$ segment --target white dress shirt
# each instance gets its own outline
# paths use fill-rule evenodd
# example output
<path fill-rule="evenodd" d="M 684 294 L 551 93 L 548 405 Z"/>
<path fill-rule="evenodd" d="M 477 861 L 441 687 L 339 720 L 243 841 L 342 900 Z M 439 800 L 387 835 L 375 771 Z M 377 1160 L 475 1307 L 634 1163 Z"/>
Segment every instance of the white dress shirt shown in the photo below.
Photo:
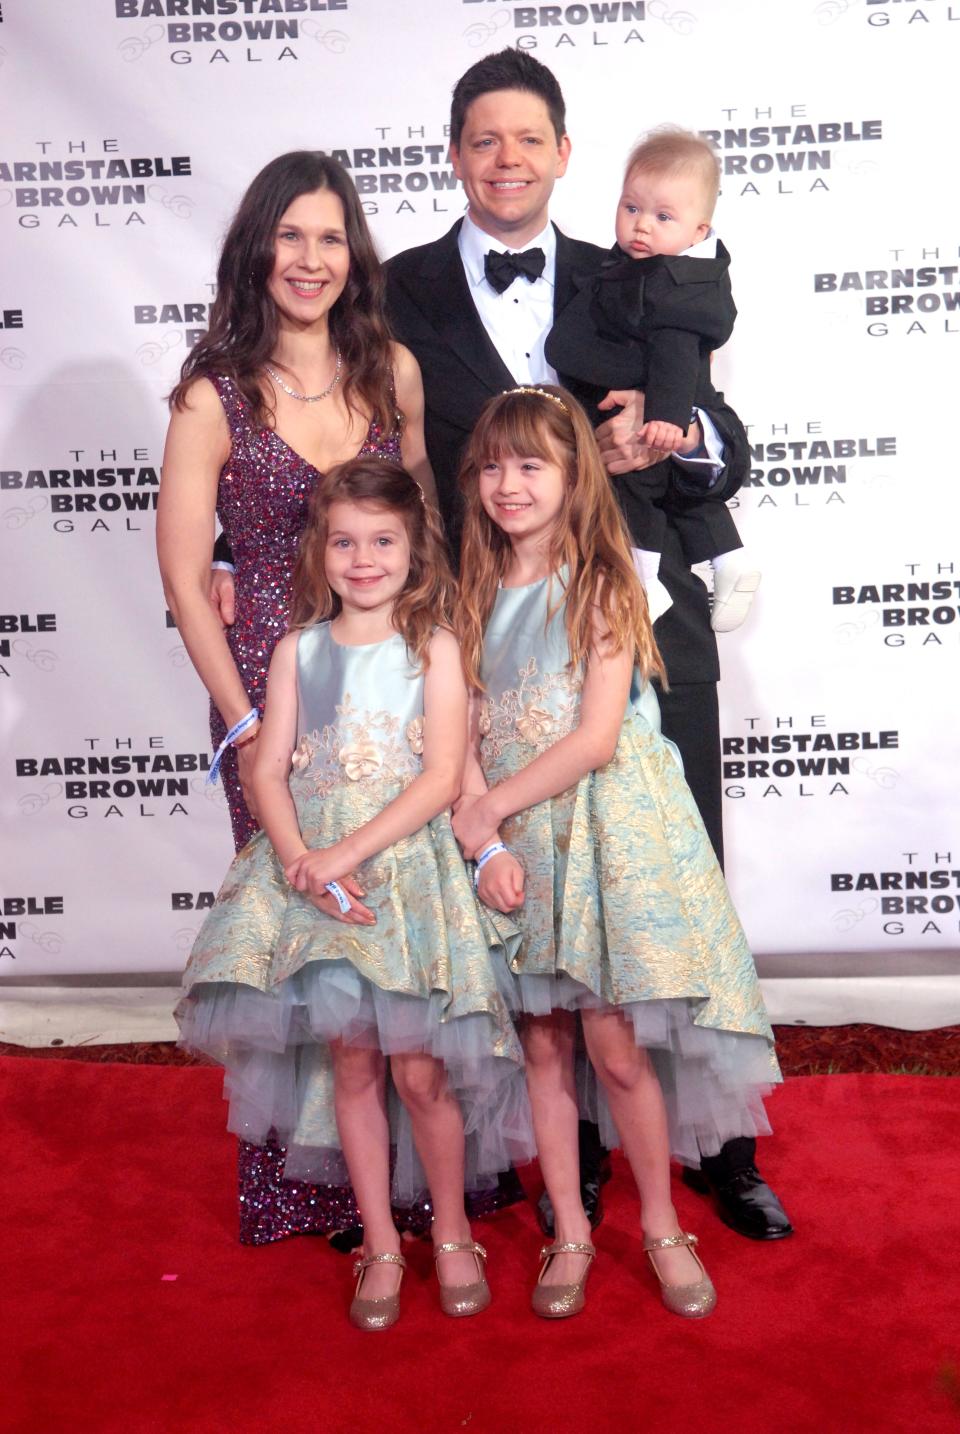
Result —
<path fill-rule="evenodd" d="M 532 282 L 522 275 L 517 277 L 503 293 L 497 293 L 484 275 L 484 259 L 487 252 L 518 253 L 519 249 L 507 249 L 479 228 L 467 214 L 464 219 L 458 237 L 459 251 L 473 300 L 485 330 L 508 370 L 519 385 L 559 382 L 556 374 L 544 357 L 544 343 L 553 323 L 556 256 L 556 233 L 550 223 L 522 249 L 541 248 L 546 256 L 543 274 Z"/>

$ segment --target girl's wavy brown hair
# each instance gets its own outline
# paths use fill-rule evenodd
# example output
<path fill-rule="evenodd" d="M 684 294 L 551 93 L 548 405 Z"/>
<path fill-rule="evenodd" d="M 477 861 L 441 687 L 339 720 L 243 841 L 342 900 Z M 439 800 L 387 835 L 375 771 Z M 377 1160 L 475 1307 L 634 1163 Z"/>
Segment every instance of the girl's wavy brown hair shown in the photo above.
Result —
<path fill-rule="evenodd" d="M 324 477 L 314 491 L 295 566 L 290 628 L 300 628 L 338 616 L 342 608 L 341 600 L 328 583 L 324 569 L 330 505 L 339 501 L 360 504 L 402 516 L 410 544 L 410 568 L 407 580 L 397 600 L 392 619 L 396 631 L 404 638 L 412 660 L 424 671 L 429 664 L 427 648 L 437 626 L 452 628 L 456 586 L 450 569 L 440 522 L 432 506 L 424 500 L 420 486 L 398 463 L 366 455 L 343 464 Z"/>
<path fill-rule="evenodd" d="M 595 613 L 599 606 L 604 641 L 616 652 L 630 647 L 643 678 L 656 676 L 665 684 L 666 672 L 652 632 L 645 592 L 633 565 L 627 533 L 586 414 L 569 393 L 550 384 L 538 388 L 509 391 L 490 400 L 481 412 L 466 449 L 459 474 L 465 509 L 461 561 L 461 583 L 456 622 L 466 676 L 473 687 L 482 690 L 480 675 L 483 634 L 511 556 L 510 540 L 486 513 L 480 501 L 479 476 L 484 465 L 507 456 L 538 458 L 561 466 L 567 480 L 563 504 L 546 552 L 551 575 L 565 565 L 568 576 L 558 599 L 548 604 L 548 621 L 562 604 L 572 668 L 585 660 L 595 639 Z"/>
<path fill-rule="evenodd" d="M 270 361 L 278 336 L 277 306 L 266 288 L 275 263 L 275 231 L 284 213 L 299 196 L 321 190 L 332 192 L 342 203 L 350 262 L 346 286 L 329 313 L 330 340 L 341 350 L 344 371 L 343 392 L 348 409 L 376 421 L 386 433 L 396 428 L 392 345 L 384 308 L 384 277 L 355 186 L 342 164 L 320 152 L 294 151 L 271 160 L 252 181 L 226 233 L 218 265 L 216 294 L 207 331 L 183 363 L 180 380 L 170 395 L 170 406 L 183 409 L 190 386 L 198 377 L 230 377 L 249 406 L 254 426 L 273 426 L 274 408 L 263 387 L 264 365 Z"/>

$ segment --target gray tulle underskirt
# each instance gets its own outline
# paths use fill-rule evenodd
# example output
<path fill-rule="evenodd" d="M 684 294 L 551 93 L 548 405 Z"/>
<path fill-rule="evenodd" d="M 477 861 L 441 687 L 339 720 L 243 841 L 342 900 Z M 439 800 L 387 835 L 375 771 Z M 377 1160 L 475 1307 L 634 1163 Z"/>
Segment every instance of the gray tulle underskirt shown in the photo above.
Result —
<path fill-rule="evenodd" d="M 467 1190 L 490 1189 L 499 1172 L 534 1155 L 532 1128 L 522 1069 L 516 1060 L 494 1053 L 495 1022 L 483 1011 L 451 1016 L 447 992 L 434 992 L 425 998 L 382 990 L 359 973 L 348 961 L 311 962 L 269 993 L 233 983 L 198 983 L 179 1009 L 182 1043 L 213 1057 L 225 1066 L 224 1093 L 230 1104 L 228 1128 L 243 1139 L 260 1145 L 273 1130 L 287 1146 L 285 1178 L 335 1184 L 350 1183 L 335 1122 L 331 1041 L 379 1050 L 388 1057 L 425 1051 L 443 1063 L 448 1085 L 461 1106 L 465 1131 Z M 390 1136 L 395 1152 L 392 1197 L 398 1203 L 409 1203 L 423 1196 L 427 1183 L 412 1138 L 409 1116 L 388 1082 Z M 499 993 L 509 1010 L 516 987 L 502 959 L 493 960 Z"/>
<path fill-rule="evenodd" d="M 615 1007 L 569 976 L 522 974 L 515 978 L 515 1003 L 526 1016 L 545 1016 L 553 1010 L 596 1010 L 618 1013 L 630 1024 L 637 1046 L 647 1049 L 663 1090 L 672 1157 L 684 1164 L 698 1167 L 701 1155 L 715 1155 L 729 1139 L 771 1133 L 763 1102 L 776 1078 L 768 1042 L 763 1037 L 700 1026 L 693 1021 L 699 1002 L 689 998 L 636 1001 Z M 584 1052 L 577 1059 L 577 1086 L 581 1117 L 598 1124 L 602 1143 L 611 1150 L 621 1143 L 601 1087 Z"/>

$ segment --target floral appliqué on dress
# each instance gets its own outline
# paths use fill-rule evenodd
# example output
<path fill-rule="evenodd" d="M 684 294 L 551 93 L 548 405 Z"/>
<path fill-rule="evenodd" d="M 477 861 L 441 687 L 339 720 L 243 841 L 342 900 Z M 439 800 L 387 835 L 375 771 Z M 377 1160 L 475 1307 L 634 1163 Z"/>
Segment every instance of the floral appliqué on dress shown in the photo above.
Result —
<path fill-rule="evenodd" d="M 420 773 L 421 765 L 418 759 L 423 749 L 423 717 L 410 721 L 401 735 L 399 718 L 384 710 L 373 712 L 355 708 L 347 693 L 337 708 L 337 722 L 302 736 L 292 756 L 291 782 L 304 792 L 323 797 L 344 783 L 381 779 L 406 786 Z"/>
<path fill-rule="evenodd" d="M 574 729 L 579 719 L 582 672 L 566 669 L 538 675 L 537 659 L 531 656 L 518 671 L 518 686 L 504 691 L 497 702 L 489 699 L 481 707 L 479 727 L 483 757 L 496 761 L 510 744 L 518 742 L 541 752 Z"/>

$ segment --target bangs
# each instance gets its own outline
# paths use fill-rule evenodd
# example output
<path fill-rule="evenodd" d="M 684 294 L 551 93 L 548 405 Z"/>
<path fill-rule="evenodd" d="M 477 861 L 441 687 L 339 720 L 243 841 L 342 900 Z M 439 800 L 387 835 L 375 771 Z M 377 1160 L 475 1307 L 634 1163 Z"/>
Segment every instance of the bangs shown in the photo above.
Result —
<path fill-rule="evenodd" d="M 491 459 L 500 460 L 506 457 L 534 457 L 554 464 L 565 446 L 559 434 L 553 432 L 551 400 L 524 394 L 506 394 L 479 420 L 473 432 L 470 445 L 473 464 L 477 469 Z"/>

